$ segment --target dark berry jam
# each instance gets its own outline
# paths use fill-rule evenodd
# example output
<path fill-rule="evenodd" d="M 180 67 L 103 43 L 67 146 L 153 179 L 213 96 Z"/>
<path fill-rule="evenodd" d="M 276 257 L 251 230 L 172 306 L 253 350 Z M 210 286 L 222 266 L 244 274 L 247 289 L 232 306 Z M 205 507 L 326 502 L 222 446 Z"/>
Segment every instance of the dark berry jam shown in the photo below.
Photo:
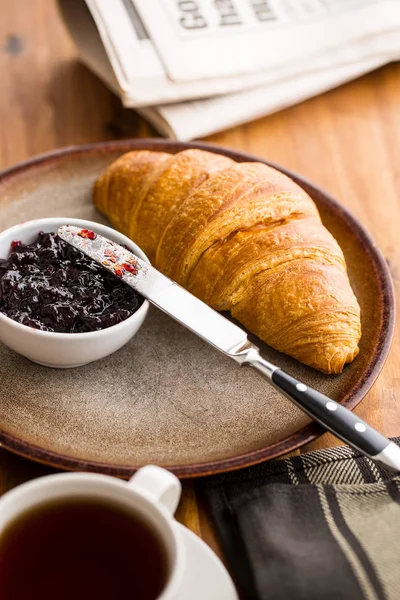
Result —
<path fill-rule="evenodd" d="M 11 251 L 7 259 L 0 259 L 0 311 L 15 321 L 40 330 L 65 333 L 80 333 L 100 330 L 117 324 L 131 316 L 143 304 L 143 298 L 132 289 L 53 233 L 41 233 L 33 244 L 26 245 L 17 240 L 11 244 Z"/>

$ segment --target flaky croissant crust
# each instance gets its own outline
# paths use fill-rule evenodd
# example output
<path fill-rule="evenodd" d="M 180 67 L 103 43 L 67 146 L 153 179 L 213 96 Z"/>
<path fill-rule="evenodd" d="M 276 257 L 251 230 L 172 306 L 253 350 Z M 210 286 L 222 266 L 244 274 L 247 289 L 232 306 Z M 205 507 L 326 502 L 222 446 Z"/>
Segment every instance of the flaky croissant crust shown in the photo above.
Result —
<path fill-rule="evenodd" d="M 143 150 L 126 153 L 115 162 L 96 180 L 93 196 L 95 205 L 119 229 L 135 241 L 144 251 L 156 267 L 217 310 L 226 310 L 270 346 L 326 373 L 339 373 L 358 353 L 358 344 L 361 334 L 360 309 L 348 279 L 344 257 L 339 245 L 321 222 L 316 206 L 308 195 L 289 178 L 278 171 L 261 163 L 237 163 L 227 157 L 191 148 L 174 155 Z"/>

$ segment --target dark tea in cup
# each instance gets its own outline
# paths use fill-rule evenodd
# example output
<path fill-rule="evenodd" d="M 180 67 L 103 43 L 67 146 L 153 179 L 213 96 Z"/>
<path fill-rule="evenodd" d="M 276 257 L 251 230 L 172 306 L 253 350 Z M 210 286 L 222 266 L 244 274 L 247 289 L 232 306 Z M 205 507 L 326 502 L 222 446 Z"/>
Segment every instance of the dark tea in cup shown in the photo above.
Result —
<path fill-rule="evenodd" d="M 166 586 L 171 569 L 167 549 L 163 541 L 153 525 L 124 505 L 98 498 L 73 497 L 41 503 L 23 512 L 6 526 L 0 535 L 0 600 L 112 600 L 117 599 L 156 600 Z"/>

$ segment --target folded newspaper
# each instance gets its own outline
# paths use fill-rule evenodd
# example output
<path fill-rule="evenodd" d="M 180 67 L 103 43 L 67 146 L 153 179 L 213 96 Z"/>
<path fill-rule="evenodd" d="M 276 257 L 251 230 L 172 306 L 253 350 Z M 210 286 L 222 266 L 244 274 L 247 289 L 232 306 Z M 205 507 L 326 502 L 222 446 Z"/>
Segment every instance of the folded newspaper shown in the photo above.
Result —
<path fill-rule="evenodd" d="M 120 97 L 124 106 L 135 109 L 153 124 L 160 133 L 173 139 L 186 140 L 197 138 L 261 117 L 304 100 L 341 84 L 389 62 L 400 59 L 400 0 L 58 0 L 65 23 L 77 45 L 82 61 Z"/>

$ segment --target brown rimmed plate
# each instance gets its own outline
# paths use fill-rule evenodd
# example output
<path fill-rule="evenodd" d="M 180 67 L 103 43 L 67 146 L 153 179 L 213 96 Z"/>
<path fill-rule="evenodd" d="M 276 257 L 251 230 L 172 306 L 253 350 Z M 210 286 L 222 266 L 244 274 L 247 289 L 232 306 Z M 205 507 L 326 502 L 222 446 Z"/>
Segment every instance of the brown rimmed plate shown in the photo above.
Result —
<path fill-rule="evenodd" d="M 110 357 L 78 369 L 56 370 L 38 366 L 0 345 L 0 442 L 5 448 L 32 459 L 66 469 L 97 471 L 128 478 L 135 469 L 150 462 L 165 466 L 181 477 L 199 476 L 243 467 L 284 454 L 311 441 L 322 433 L 321 429 L 253 372 L 239 367 L 218 353 L 167 317 L 153 309 L 141 330 L 129 344 Z M 290 176 L 308 192 L 317 204 L 325 224 L 337 239 L 345 254 L 351 281 L 361 306 L 363 334 L 359 357 L 338 376 L 323 375 L 261 344 L 263 356 L 352 409 L 361 401 L 376 379 L 388 354 L 394 327 L 394 301 L 392 283 L 386 262 L 361 224 L 342 206 L 326 193 L 301 177 L 276 165 L 272 165 Z M 191 146 L 227 155 L 238 162 L 262 160 L 244 153 L 202 143 L 185 144 L 160 140 L 134 140 L 101 143 L 58 150 L 22 163 L 0 174 L 0 203 L 1 229 L 28 219 L 56 216 L 79 217 L 106 222 L 91 204 L 91 189 L 95 179 L 107 165 L 124 152 L 134 149 L 150 149 L 174 153 Z"/>

